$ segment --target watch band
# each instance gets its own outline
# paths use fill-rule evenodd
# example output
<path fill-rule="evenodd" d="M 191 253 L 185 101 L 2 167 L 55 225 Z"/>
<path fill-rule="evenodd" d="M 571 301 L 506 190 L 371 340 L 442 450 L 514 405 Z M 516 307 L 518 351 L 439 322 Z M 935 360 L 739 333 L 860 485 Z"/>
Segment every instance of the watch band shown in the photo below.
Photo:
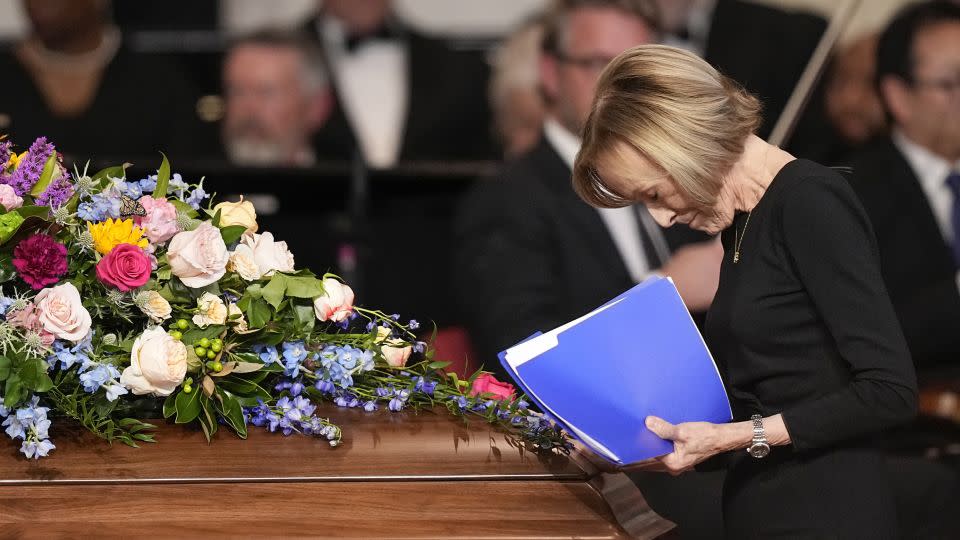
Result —
<path fill-rule="evenodd" d="M 753 430 L 753 435 L 750 446 L 746 449 L 748 453 L 755 458 L 762 458 L 767 456 L 770 451 L 770 447 L 767 441 L 761 415 L 755 413 L 751 418 Z"/>

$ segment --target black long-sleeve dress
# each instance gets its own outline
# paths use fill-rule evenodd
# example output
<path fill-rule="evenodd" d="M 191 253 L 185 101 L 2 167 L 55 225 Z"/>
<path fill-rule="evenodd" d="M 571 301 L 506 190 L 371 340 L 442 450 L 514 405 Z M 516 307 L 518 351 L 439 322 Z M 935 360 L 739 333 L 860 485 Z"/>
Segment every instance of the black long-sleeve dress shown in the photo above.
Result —
<path fill-rule="evenodd" d="M 749 216 L 741 214 L 721 236 L 726 251 L 717 294 L 706 321 L 706 338 L 724 375 L 736 420 L 747 420 L 754 412 L 767 416 L 781 413 L 793 444 L 774 448 L 767 458 L 755 459 L 740 451 L 735 454 L 725 486 L 723 503 L 726 532 L 729 538 L 885 538 L 898 536 L 893 496 L 882 469 L 882 457 L 868 445 L 867 437 L 887 427 L 910 420 L 916 412 L 917 386 L 910 355 L 882 280 L 876 244 L 868 217 L 845 179 L 832 170 L 806 160 L 794 160 L 783 167 Z M 743 234 L 738 264 L 732 261 L 738 231 Z"/>

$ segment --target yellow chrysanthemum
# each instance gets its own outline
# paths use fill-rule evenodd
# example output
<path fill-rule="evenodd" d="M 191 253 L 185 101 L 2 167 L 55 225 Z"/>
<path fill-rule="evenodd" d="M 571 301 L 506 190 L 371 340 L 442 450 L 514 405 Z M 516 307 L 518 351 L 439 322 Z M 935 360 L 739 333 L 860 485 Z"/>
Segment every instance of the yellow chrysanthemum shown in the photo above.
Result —
<path fill-rule="evenodd" d="M 87 222 L 88 229 L 93 238 L 94 247 L 99 253 L 106 255 L 117 245 L 123 243 L 135 245 L 145 249 L 148 245 L 148 240 L 143 237 L 143 229 L 133 224 L 133 219 L 117 220 L 111 219 L 96 224 Z"/>
<path fill-rule="evenodd" d="M 18 155 L 12 151 L 7 162 L 4 166 L 3 169 L 11 169 L 15 170 L 21 161 L 27 156 L 28 152 L 25 151 Z"/>

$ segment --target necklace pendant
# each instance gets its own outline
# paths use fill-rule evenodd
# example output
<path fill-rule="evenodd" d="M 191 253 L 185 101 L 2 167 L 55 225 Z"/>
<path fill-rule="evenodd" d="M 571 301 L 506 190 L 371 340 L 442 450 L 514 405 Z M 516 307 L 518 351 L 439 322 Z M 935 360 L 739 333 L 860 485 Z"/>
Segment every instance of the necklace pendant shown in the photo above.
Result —
<path fill-rule="evenodd" d="M 735 251 L 733 258 L 733 263 L 735 264 L 739 262 L 739 257 L 740 259 L 739 252 L 740 251 Z"/>

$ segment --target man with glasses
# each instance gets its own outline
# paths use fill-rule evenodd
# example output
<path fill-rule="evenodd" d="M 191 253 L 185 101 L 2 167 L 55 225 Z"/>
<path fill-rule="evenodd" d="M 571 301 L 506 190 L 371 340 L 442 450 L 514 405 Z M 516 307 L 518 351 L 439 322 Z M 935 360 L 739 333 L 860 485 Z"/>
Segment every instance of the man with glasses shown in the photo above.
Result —
<path fill-rule="evenodd" d="M 556 0 L 548 13 L 540 60 L 540 81 L 548 112 L 540 143 L 531 151 L 504 164 L 497 178 L 479 182 L 477 188 L 464 200 L 457 223 L 455 280 L 465 322 L 484 368 L 505 376 L 496 353 L 539 330 L 547 331 L 592 310 L 656 271 L 673 278 L 690 311 L 706 311 L 716 290 L 722 250 L 718 243 L 680 225 L 661 230 L 642 206 L 596 210 L 579 199 L 571 185 L 571 169 L 580 144 L 579 135 L 589 113 L 599 75 L 608 62 L 627 48 L 660 39 L 654 0 Z M 720 530 L 719 490 L 722 479 L 718 476 L 695 474 L 677 478 L 658 476 L 637 480 L 654 509 L 680 524 L 686 537 L 714 537 Z M 598 369 L 599 358 L 584 358 L 584 369 Z"/>
<path fill-rule="evenodd" d="M 855 161 L 853 182 L 871 218 L 878 240 L 884 277 L 921 377 L 939 372 L 960 372 L 960 187 L 960 6 L 948 2 L 936 1 L 907 6 L 894 19 L 882 35 L 878 44 L 876 80 L 882 101 L 892 127 L 892 133 L 864 151 Z"/>

